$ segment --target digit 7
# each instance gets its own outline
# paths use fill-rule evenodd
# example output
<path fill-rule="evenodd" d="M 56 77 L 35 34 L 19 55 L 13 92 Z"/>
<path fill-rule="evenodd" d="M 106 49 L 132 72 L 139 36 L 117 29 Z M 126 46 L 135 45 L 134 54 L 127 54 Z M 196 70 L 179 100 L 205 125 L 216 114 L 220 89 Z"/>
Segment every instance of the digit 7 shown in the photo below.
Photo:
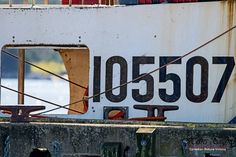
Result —
<path fill-rule="evenodd" d="M 212 100 L 212 102 L 216 102 L 214 103 L 220 102 L 220 101 L 222 97 L 227 84 L 234 68 L 235 64 L 234 57 L 213 57 L 213 64 L 227 64 L 224 72 L 221 79 L 216 91 Z"/>

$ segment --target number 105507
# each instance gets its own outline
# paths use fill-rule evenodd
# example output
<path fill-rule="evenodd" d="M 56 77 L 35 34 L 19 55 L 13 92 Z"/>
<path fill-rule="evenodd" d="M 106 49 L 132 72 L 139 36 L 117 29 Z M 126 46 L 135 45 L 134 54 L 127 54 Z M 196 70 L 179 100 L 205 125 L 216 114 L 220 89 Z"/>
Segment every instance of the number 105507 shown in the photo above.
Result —
<path fill-rule="evenodd" d="M 120 56 L 113 56 L 109 58 L 104 62 L 101 61 L 101 56 L 94 56 L 93 87 L 93 94 L 95 95 L 101 92 L 101 81 L 105 81 L 105 90 L 109 90 L 104 94 L 108 100 L 112 102 L 120 102 L 126 99 L 127 95 L 127 87 L 128 75 L 131 71 L 128 71 L 128 62 L 124 57 Z M 207 59 L 201 56 L 195 56 L 187 60 L 186 65 L 186 69 L 184 69 L 186 72 L 186 97 L 189 101 L 193 102 L 198 103 L 204 102 L 208 97 L 209 68 L 209 64 Z M 144 95 L 140 89 L 131 89 L 132 93 L 132 97 L 135 101 L 140 102 L 146 102 L 151 100 L 154 96 L 154 79 L 152 75 L 147 73 L 140 73 L 142 66 L 140 65 L 151 64 L 155 64 L 155 56 L 132 56 L 132 80 L 133 78 L 132 84 L 137 84 L 141 81 L 145 81 L 146 85 Z M 166 102 L 176 102 L 180 98 L 181 94 L 181 79 L 179 75 L 175 73 L 167 73 L 168 66 L 163 66 L 169 63 L 174 64 L 182 64 L 182 60 L 177 58 L 181 56 L 159 56 L 159 67 L 164 67 L 159 69 L 159 82 L 164 83 L 168 81 L 172 81 L 173 85 L 173 92 L 170 94 L 167 93 L 167 89 L 163 88 L 158 89 L 160 99 Z M 210 102 L 216 103 L 220 102 L 235 65 L 234 57 L 228 56 L 212 56 L 212 65 L 220 64 L 224 64 L 226 65 L 216 89 Z M 120 87 L 119 94 L 114 94 L 112 90 L 114 78 L 113 77 L 115 64 L 119 65 L 119 71 L 114 71 L 120 75 L 120 85 L 124 86 Z M 200 84 L 198 85 L 200 89 L 200 93 L 195 95 L 194 90 L 194 77 L 200 77 Z M 105 63 L 105 80 L 101 79 L 101 64 Z M 194 76 L 194 66 L 197 65 L 200 67 L 200 76 Z M 93 97 L 93 102 L 100 102 L 100 96 Z M 139 77 L 141 79 L 135 79 Z M 174 62 L 172 61 L 177 60 Z"/>

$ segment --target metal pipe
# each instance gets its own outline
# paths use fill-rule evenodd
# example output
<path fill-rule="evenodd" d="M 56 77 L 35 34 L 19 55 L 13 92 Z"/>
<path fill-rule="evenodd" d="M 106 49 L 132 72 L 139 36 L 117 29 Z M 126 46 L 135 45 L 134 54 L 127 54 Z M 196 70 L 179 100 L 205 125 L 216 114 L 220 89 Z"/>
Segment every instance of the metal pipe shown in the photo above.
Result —
<path fill-rule="evenodd" d="M 19 49 L 18 53 L 19 57 L 18 64 L 18 90 L 20 93 L 18 93 L 18 104 L 24 104 L 24 95 L 22 94 L 21 93 L 24 93 L 24 80 L 25 72 L 24 74 L 25 69 L 24 65 L 25 55 L 25 49 Z"/>
<path fill-rule="evenodd" d="M 32 7 L 35 6 L 36 2 L 35 0 L 32 0 Z"/>

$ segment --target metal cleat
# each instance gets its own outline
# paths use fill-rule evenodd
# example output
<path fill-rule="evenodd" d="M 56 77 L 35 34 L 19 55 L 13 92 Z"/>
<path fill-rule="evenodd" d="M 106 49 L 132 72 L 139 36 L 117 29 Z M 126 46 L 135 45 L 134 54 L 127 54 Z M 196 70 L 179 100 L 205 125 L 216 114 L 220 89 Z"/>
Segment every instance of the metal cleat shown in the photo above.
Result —
<path fill-rule="evenodd" d="M 1 104 L 0 109 L 1 110 L 5 110 L 11 112 L 12 116 L 11 117 L 11 122 L 17 122 L 15 123 L 25 122 L 25 123 L 29 122 L 29 114 L 32 112 L 40 110 L 44 110 L 45 108 L 45 106 L 23 106 L 19 105 L 15 106 L 4 105 L 2 106 Z"/>
<path fill-rule="evenodd" d="M 178 110 L 179 108 L 178 106 L 162 105 L 134 105 L 134 108 L 137 109 L 142 110 L 146 110 L 147 112 L 147 117 L 133 118 L 130 120 L 144 120 L 153 121 L 157 120 L 158 121 L 165 121 L 166 118 L 164 114 L 165 111 Z M 157 116 L 155 116 L 155 110 L 159 111 L 157 112 Z"/>

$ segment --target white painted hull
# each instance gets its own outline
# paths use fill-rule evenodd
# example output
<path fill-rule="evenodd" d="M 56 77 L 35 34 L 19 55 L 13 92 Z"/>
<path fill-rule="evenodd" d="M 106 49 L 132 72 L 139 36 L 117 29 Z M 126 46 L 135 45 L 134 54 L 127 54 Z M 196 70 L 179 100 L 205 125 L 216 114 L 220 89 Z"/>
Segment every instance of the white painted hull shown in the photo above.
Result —
<path fill-rule="evenodd" d="M 94 60 L 101 58 L 100 85 L 99 93 L 105 91 L 107 87 L 106 80 L 112 81 L 112 87 L 120 86 L 120 69 L 125 69 L 123 75 L 126 81 L 130 81 L 135 78 L 134 73 L 139 68 L 139 73 L 147 73 L 159 67 L 163 57 L 180 57 L 217 36 L 218 35 L 236 25 L 236 1 L 230 2 L 217 2 L 195 3 L 171 4 L 143 5 L 131 6 L 93 7 L 89 8 L 71 7 L 50 7 L 46 8 L 42 7 L 28 8 L 0 8 L 0 46 L 10 45 L 37 46 L 44 46 L 54 47 L 86 45 L 89 49 L 90 55 L 89 96 L 94 95 Z M 236 101 L 235 97 L 236 91 L 234 60 L 236 51 L 236 29 L 233 30 L 191 54 L 181 59 L 181 62 L 167 66 L 166 74 L 174 74 L 166 77 L 163 70 L 152 73 L 149 77 L 154 79 L 151 83 L 154 88 L 150 91 L 151 96 L 147 96 L 142 100 L 134 98 L 134 89 L 139 89 L 139 95 L 143 95 L 147 94 L 147 88 L 145 80 L 135 83 L 129 83 L 122 93 L 118 88 L 109 94 L 101 95 L 99 100 L 89 99 L 89 111 L 83 115 L 73 115 L 82 118 L 103 119 L 103 106 L 125 106 L 129 107 L 129 118 L 146 116 L 146 111 L 136 110 L 132 106 L 136 104 L 167 105 L 175 105 L 179 106 L 179 111 L 166 112 L 167 120 L 174 121 L 199 122 L 229 122 L 232 118 L 236 116 Z M 226 65 L 231 66 L 232 73 L 227 74 L 228 80 L 225 88 L 217 89 L 225 71 Z M 142 57 L 151 59 L 147 63 L 134 67 L 134 57 Z M 122 60 L 127 66 L 116 64 L 116 61 L 112 61 L 113 56 L 118 61 Z M 105 71 L 112 66 L 113 74 L 108 76 Z M 173 86 L 178 86 L 174 81 L 179 80 L 179 88 L 173 91 Z M 217 92 L 224 94 L 215 96 Z"/>

